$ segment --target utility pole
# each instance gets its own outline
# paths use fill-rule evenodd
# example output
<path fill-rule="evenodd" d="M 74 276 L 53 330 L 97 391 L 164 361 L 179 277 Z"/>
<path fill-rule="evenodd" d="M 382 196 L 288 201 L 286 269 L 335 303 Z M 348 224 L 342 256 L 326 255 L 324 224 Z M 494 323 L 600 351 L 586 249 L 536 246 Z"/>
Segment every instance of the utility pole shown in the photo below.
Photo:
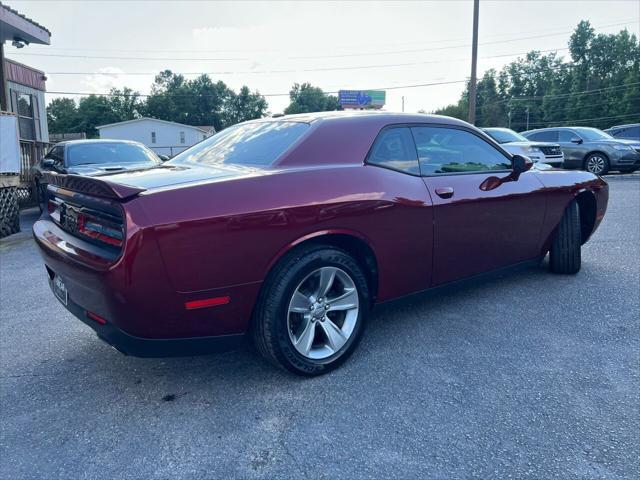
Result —
<path fill-rule="evenodd" d="M 530 114 L 529 116 L 530 110 L 528 105 L 526 108 L 526 130 L 529 130 L 529 122 Z"/>
<path fill-rule="evenodd" d="M 405 110 L 405 98 L 406 97 L 402 96 L 402 110 L 403 114 Z"/>
<path fill-rule="evenodd" d="M 476 119 L 476 101 L 477 87 L 476 83 L 477 65 L 478 32 L 479 2 L 479 0 L 474 0 L 473 27 L 472 52 L 472 56 L 471 75 L 469 89 L 469 110 L 468 114 L 469 118 L 469 123 L 474 124 Z"/>
<path fill-rule="evenodd" d="M 508 128 L 511 129 L 511 120 L 512 114 L 510 109 L 509 108 L 508 115 Z"/>

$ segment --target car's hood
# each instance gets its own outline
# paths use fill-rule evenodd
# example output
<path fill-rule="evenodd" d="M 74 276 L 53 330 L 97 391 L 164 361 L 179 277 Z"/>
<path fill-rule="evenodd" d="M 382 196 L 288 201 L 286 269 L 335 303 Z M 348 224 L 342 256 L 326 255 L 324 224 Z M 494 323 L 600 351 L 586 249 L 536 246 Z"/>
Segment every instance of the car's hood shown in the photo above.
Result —
<path fill-rule="evenodd" d="M 156 168 L 131 171 L 100 176 L 100 179 L 110 182 L 147 190 L 155 189 L 190 183 L 224 180 L 258 174 L 259 170 L 230 166 L 218 166 L 214 167 L 182 164 L 165 164 Z"/>
<path fill-rule="evenodd" d="M 85 176 L 93 176 L 119 172 L 145 169 L 157 167 L 157 165 L 146 162 L 142 162 L 138 163 L 114 163 L 92 164 L 84 164 L 66 167 L 66 173 Z"/>
<path fill-rule="evenodd" d="M 515 142 L 510 142 L 502 144 L 502 146 L 510 146 L 529 147 L 533 146 L 534 147 L 547 147 L 560 146 L 556 143 L 549 142 L 529 141 L 513 141 Z"/>

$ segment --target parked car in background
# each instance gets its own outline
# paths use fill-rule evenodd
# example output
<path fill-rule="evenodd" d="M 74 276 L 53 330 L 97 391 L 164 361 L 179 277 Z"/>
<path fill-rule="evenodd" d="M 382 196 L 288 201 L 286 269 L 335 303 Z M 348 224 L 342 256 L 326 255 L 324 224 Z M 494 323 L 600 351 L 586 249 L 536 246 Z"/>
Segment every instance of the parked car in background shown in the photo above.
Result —
<path fill-rule="evenodd" d="M 615 138 L 629 140 L 640 141 L 640 124 L 631 124 L 616 126 L 610 128 L 603 131 L 609 134 Z"/>
<path fill-rule="evenodd" d="M 564 156 L 559 144 L 548 142 L 536 142 L 532 141 L 512 130 L 507 128 L 485 128 L 481 129 L 502 146 L 508 153 L 528 156 L 534 163 L 541 162 L 559 168 L 563 166 Z"/>
<path fill-rule="evenodd" d="M 46 184 L 43 180 L 43 173 L 48 172 L 92 176 L 115 172 L 143 169 L 159 166 L 163 161 L 151 150 L 142 144 L 137 142 L 120 140 L 77 140 L 60 142 L 54 145 L 35 168 L 35 187 L 39 204 L 43 202 Z"/>
<path fill-rule="evenodd" d="M 453 118 L 414 114 L 324 112 L 250 121 L 232 126 L 194 146 L 158 168 L 93 177 L 49 174 L 48 207 L 32 229 L 54 294 L 68 310 L 96 331 L 99 337 L 127 354 L 149 356 L 200 353 L 239 342 L 248 333 L 266 359 L 295 373 L 315 376 L 339 365 L 354 350 L 366 326 L 367 314 L 372 305 L 511 266 L 538 262 L 549 252 L 552 272 L 571 274 L 580 270 L 580 250 L 604 218 L 608 196 L 608 185 L 592 173 L 534 169 L 530 158 L 510 154 L 470 124 Z"/>
<path fill-rule="evenodd" d="M 629 140 L 617 139 L 599 129 L 588 127 L 552 127 L 521 132 L 523 136 L 533 141 L 542 141 L 557 142 L 562 148 L 564 155 L 564 167 L 583 169 L 601 176 L 611 170 L 623 172 L 633 172 L 640 169 L 640 143 Z"/>

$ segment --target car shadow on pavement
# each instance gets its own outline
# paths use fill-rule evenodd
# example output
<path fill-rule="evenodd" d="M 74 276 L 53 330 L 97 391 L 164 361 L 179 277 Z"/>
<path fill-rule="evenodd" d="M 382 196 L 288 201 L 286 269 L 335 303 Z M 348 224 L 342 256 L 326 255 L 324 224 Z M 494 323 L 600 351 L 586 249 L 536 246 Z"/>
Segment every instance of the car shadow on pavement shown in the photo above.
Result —
<path fill-rule="evenodd" d="M 14 377 L 32 376 L 42 391 L 64 403 L 64 398 L 70 395 L 82 395 L 81 390 L 91 389 L 96 397 L 120 401 L 125 397 L 129 401 L 156 404 L 179 402 L 187 402 L 192 405 L 214 405 L 234 398 L 238 401 L 250 392 L 268 393 L 271 389 L 305 385 L 312 389 L 316 383 L 325 384 L 330 381 L 340 382 L 352 375 L 365 380 L 375 372 L 403 369 L 403 364 L 392 361 L 400 351 L 424 357 L 425 362 L 432 356 L 447 355 L 472 337 L 474 342 L 482 342 L 483 330 L 482 324 L 483 308 L 495 309 L 496 295 L 517 287 L 523 280 L 542 281 L 539 277 L 547 276 L 542 267 L 532 267 L 522 271 L 505 274 L 489 282 L 466 286 L 437 296 L 414 296 L 405 302 L 379 306 L 373 311 L 363 340 L 350 360 L 330 375 L 309 379 L 291 374 L 269 364 L 256 352 L 250 344 L 229 352 L 201 356 L 164 358 L 140 358 L 125 356 L 100 340 L 84 325 L 73 325 L 74 340 L 62 346 L 62 351 L 36 365 L 31 372 Z M 470 316 L 465 306 L 469 301 L 485 305 Z M 78 322 L 71 315 L 66 314 L 62 322 Z"/>

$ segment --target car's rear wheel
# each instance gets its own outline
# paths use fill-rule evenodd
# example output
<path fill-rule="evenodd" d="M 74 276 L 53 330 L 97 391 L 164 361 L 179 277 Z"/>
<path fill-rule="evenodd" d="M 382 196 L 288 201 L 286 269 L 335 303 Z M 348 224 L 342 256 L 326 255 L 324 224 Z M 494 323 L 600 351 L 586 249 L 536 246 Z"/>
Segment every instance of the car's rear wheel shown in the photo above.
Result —
<path fill-rule="evenodd" d="M 301 249 L 285 257 L 275 268 L 266 281 L 255 311 L 252 332 L 258 350 L 271 362 L 292 372 L 303 375 L 316 375 L 328 372 L 345 361 L 355 348 L 363 332 L 369 307 L 369 290 L 364 272 L 355 259 L 342 250 L 324 246 L 314 246 Z"/>
<path fill-rule="evenodd" d="M 585 170 L 586 170 L 597 175 L 602 175 L 606 174 L 609 170 L 609 160 L 604 154 L 600 153 L 593 153 L 588 156 L 585 160 Z"/>
<path fill-rule="evenodd" d="M 581 269 L 581 234 L 579 208 L 577 201 L 574 199 L 566 209 L 554 236 L 550 252 L 550 259 L 549 264 L 551 272 L 563 274 L 576 274 Z"/>

